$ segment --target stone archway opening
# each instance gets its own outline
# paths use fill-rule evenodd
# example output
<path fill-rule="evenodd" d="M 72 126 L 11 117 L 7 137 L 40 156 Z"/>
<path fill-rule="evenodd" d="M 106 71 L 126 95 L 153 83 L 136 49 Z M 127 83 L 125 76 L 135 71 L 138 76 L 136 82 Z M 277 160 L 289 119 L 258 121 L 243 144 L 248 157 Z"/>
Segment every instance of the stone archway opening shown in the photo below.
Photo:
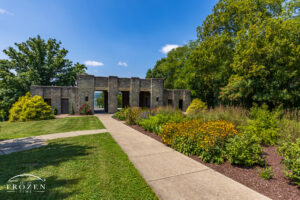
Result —
<path fill-rule="evenodd" d="M 108 95 L 107 91 L 103 90 L 104 91 L 94 91 L 94 112 L 97 113 L 107 113 L 108 111 Z"/>
<path fill-rule="evenodd" d="M 130 95 L 129 91 L 121 91 L 120 93 L 119 91 L 119 96 L 121 97 L 118 97 L 118 101 L 120 102 L 118 107 L 121 108 L 125 108 L 130 106 Z"/>
<path fill-rule="evenodd" d="M 141 91 L 139 95 L 139 107 L 146 108 L 150 108 L 150 104 L 151 96 L 150 92 L 145 91 Z"/>

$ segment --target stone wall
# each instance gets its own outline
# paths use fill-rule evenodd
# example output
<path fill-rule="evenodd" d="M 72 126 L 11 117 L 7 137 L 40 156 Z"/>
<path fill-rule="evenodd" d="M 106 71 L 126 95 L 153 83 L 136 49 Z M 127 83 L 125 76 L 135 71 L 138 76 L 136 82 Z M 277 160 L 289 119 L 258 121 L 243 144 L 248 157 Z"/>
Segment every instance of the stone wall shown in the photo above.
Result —
<path fill-rule="evenodd" d="M 77 104 L 78 94 L 78 89 L 77 87 L 57 86 L 31 86 L 31 94 L 34 95 L 38 95 L 44 98 L 45 99 L 51 99 L 51 105 L 52 109 L 57 108 L 58 114 L 61 114 L 61 100 L 64 99 L 68 99 L 69 104 L 69 108 L 70 112 L 72 108 L 72 104 L 73 104 L 75 111 L 78 106 Z"/>
<path fill-rule="evenodd" d="M 164 90 L 164 80 L 159 78 L 145 79 L 141 79 L 136 77 L 128 78 L 119 78 L 115 76 L 103 77 L 96 77 L 92 75 L 79 75 L 77 78 L 77 87 L 68 87 L 46 86 L 31 86 L 31 93 L 34 95 L 39 95 L 46 99 L 51 99 L 52 108 L 56 107 L 59 114 L 61 111 L 61 103 L 62 99 L 69 99 L 70 112 L 72 104 L 73 104 L 76 113 L 78 113 L 80 106 L 84 104 L 87 101 L 93 110 L 94 106 L 94 91 L 104 91 L 107 97 L 108 102 L 106 108 L 109 114 L 117 111 L 118 107 L 118 100 L 117 98 L 118 92 L 125 92 L 124 97 L 128 100 L 131 107 L 143 105 L 147 102 L 145 98 L 149 100 L 151 109 L 153 108 L 170 104 L 175 108 L 179 108 L 179 104 L 182 104 L 182 110 L 185 111 L 190 103 L 191 99 L 191 95 L 189 90 Z M 145 95 L 149 91 L 150 95 Z M 143 102 L 139 103 L 142 98 Z"/>
<path fill-rule="evenodd" d="M 91 75 L 79 75 L 77 78 L 78 96 L 78 106 L 77 110 L 79 110 L 80 106 L 82 106 L 85 102 L 89 102 L 88 103 L 93 110 L 94 106 L 94 101 L 95 81 L 95 77 Z"/>

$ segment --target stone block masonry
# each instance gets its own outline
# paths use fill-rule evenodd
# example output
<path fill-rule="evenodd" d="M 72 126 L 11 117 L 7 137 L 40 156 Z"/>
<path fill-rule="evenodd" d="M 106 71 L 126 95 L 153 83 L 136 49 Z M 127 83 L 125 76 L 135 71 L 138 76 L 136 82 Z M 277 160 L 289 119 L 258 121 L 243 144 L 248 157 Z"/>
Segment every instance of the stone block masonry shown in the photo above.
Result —
<path fill-rule="evenodd" d="M 105 110 L 109 113 L 115 113 L 118 109 L 118 93 L 122 92 L 122 97 L 123 107 L 127 106 L 136 107 L 136 106 L 154 108 L 160 106 L 171 106 L 175 108 L 179 108 L 185 111 L 190 103 L 191 99 L 191 95 L 189 90 L 167 89 L 169 90 L 164 89 L 164 80 L 159 78 L 141 79 L 136 77 L 128 78 L 119 78 L 115 76 L 103 77 L 98 77 L 91 75 L 79 75 L 77 78 L 77 86 L 73 87 L 71 86 L 36 86 L 38 85 L 31 86 L 31 94 L 42 96 L 53 108 L 56 107 L 58 111 L 58 114 L 65 114 L 71 111 L 71 107 L 73 106 L 76 113 L 79 113 L 80 106 L 87 102 L 88 102 L 94 113 L 94 91 L 104 91 Z"/>

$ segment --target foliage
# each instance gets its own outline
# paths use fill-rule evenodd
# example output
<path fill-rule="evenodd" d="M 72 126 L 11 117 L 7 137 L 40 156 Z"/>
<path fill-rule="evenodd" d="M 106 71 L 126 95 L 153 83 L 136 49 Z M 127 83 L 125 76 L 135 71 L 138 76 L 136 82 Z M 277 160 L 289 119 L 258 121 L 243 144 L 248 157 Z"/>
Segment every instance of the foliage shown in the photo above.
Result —
<path fill-rule="evenodd" d="M 182 122 L 185 120 L 185 116 L 180 112 L 178 112 L 166 114 L 159 112 L 159 113 L 153 116 L 154 115 L 150 115 L 147 119 L 142 119 L 138 121 L 138 123 L 144 130 L 158 134 L 160 132 L 163 125 L 169 122 L 171 123 L 171 122 L 175 123 Z"/>
<path fill-rule="evenodd" d="M 245 166 L 252 166 L 256 164 L 262 164 L 265 162 L 262 158 L 263 150 L 261 146 L 260 145 L 260 141 L 261 141 L 257 136 L 247 132 L 243 134 L 235 136 L 234 138 L 229 139 L 227 144 L 226 145 L 226 151 L 227 157 L 230 163 L 233 164 Z"/>
<path fill-rule="evenodd" d="M 299 186 L 300 186 L 300 138 L 299 138 L 294 142 L 290 142 L 288 141 L 284 143 L 279 147 L 278 151 L 284 158 L 283 162 L 285 166 L 286 170 L 285 173 L 288 178 Z"/>
<path fill-rule="evenodd" d="M 278 140 L 280 135 L 278 125 L 279 127 L 279 116 L 281 115 L 280 108 L 277 109 L 272 112 L 268 110 L 268 107 L 264 104 L 260 107 L 256 106 L 258 105 L 253 106 L 250 110 L 250 115 L 252 119 L 249 123 L 249 125 L 244 127 L 244 130 L 250 133 L 258 136 L 265 145 L 272 145 L 276 144 Z"/>
<path fill-rule="evenodd" d="M 81 115 L 92 115 L 92 109 L 91 109 L 89 104 L 87 103 L 89 102 L 86 102 L 80 107 L 79 112 Z"/>
<path fill-rule="evenodd" d="M 274 175 L 273 171 L 271 167 L 265 167 L 264 169 L 259 172 L 259 176 L 267 180 L 270 180 Z"/>
<path fill-rule="evenodd" d="M 174 109 L 173 107 L 169 106 L 161 106 L 159 107 L 155 107 L 157 108 L 150 109 L 150 114 L 152 115 L 161 114 L 166 115 L 170 115 L 175 114 L 181 112 L 179 113 L 183 112 L 179 109 Z"/>
<path fill-rule="evenodd" d="M 219 0 L 212 12 L 197 29 L 197 40 L 169 52 L 166 58 L 157 61 L 155 67 L 147 71 L 147 78 L 164 78 L 166 88 L 190 89 L 194 97 L 202 99 L 210 108 L 220 104 L 250 107 L 254 103 L 265 103 L 272 107 L 276 107 L 282 104 L 284 108 L 300 107 L 300 73 L 299 68 L 300 56 L 299 29 L 300 31 L 299 3 L 295 0 L 288 1 L 280 0 L 259 1 L 255 0 Z"/>
<path fill-rule="evenodd" d="M 2 109 L 0 109 L 0 122 L 4 121 L 5 119 L 5 111 Z"/>
<path fill-rule="evenodd" d="M 295 22 L 295 20 L 284 20 L 280 18 L 270 18 L 258 24 L 251 24 L 248 29 L 240 30 L 236 39 L 236 48 L 232 65 L 233 72 L 226 87 L 222 88 L 221 99 L 233 102 L 241 103 L 244 105 L 248 105 L 253 102 L 264 102 L 271 106 L 278 106 L 283 103 L 286 107 L 299 107 L 300 97 L 300 83 L 299 79 L 300 75 L 299 67 L 300 57 L 300 46 L 298 34 L 300 29 L 300 24 Z"/>
<path fill-rule="evenodd" d="M 146 78 L 164 78 L 165 89 L 166 88 L 172 88 L 183 89 L 185 88 L 185 84 L 179 81 L 185 79 L 181 79 L 182 74 L 182 70 L 185 66 L 186 65 L 186 61 L 190 53 L 191 48 L 191 44 L 180 47 L 176 48 L 169 52 L 167 58 L 163 58 L 160 60 L 156 62 L 156 64 L 153 69 L 149 69 L 146 75 Z"/>
<path fill-rule="evenodd" d="M 238 134 L 232 123 L 224 121 L 215 121 L 205 122 L 199 119 L 193 119 L 195 120 L 190 120 L 180 123 L 168 123 L 163 126 L 160 135 L 164 143 L 185 154 L 191 155 L 197 155 L 205 162 L 211 162 L 222 163 L 224 160 L 224 149 L 226 141 L 230 138 Z"/>
<path fill-rule="evenodd" d="M 96 104 L 100 109 L 101 107 L 104 108 L 104 91 L 103 93 L 102 91 L 96 99 Z"/>
<path fill-rule="evenodd" d="M 283 117 L 287 119 L 292 120 L 299 122 L 300 122 L 300 108 L 294 108 L 290 109 L 285 109 L 283 115 L 284 115 Z"/>
<path fill-rule="evenodd" d="M 249 115 L 249 114 L 248 110 L 241 107 L 237 107 L 229 106 L 226 107 L 222 106 L 217 106 L 219 107 L 212 108 L 205 110 L 200 111 L 202 112 L 188 114 L 188 118 L 193 118 L 191 119 L 199 118 L 203 119 L 205 121 L 213 121 L 222 120 L 231 122 L 238 128 L 243 125 L 243 126 L 248 125 Z"/>
<path fill-rule="evenodd" d="M 55 115 L 59 114 L 58 113 L 57 107 L 55 106 L 54 105 L 53 114 Z"/>
<path fill-rule="evenodd" d="M 19 100 L 15 103 L 13 105 L 9 112 L 10 113 L 9 118 L 9 122 L 22 121 L 41 120 L 50 119 L 54 118 L 54 117 L 51 112 L 51 107 L 46 103 L 44 101 L 41 97 L 36 95 L 32 97 L 32 96 L 29 92 L 24 96 L 19 98 Z"/>
<path fill-rule="evenodd" d="M 282 118 L 279 123 L 279 129 L 281 140 L 285 140 L 287 138 L 294 142 L 298 138 L 300 138 L 300 122 L 298 121 L 293 120 L 289 120 L 285 118 Z"/>
<path fill-rule="evenodd" d="M 73 115 L 75 114 L 74 105 L 74 103 L 72 101 L 71 112 L 70 114 Z"/>
<path fill-rule="evenodd" d="M 85 73 L 86 68 L 84 65 L 77 63 L 73 65 L 71 61 L 66 58 L 68 51 L 61 47 L 61 42 L 57 42 L 57 40 L 51 38 L 46 41 L 39 36 L 31 38 L 26 41 L 21 43 L 15 43 L 16 48 L 10 47 L 3 51 L 9 59 L 0 60 L 0 109 L 4 109 L 6 113 L 13 103 L 21 96 L 25 95 L 25 93 L 29 91 L 31 85 L 75 85 L 76 77 L 78 74 Z"/>
<path fill-rule="evenodd" d="M 200 100 L 202 99 L 193 99 L 191 103 L 187 109 L 186 112 L 188 114 L 201 112 L 201 111 L 206 109 L 207 108 L 206 104 L 202 101 Z"/>
<path fill-rule="evenodd" d="M 133 107 L 129 109 L 128 110 L 126 113 L 126 123 L 130 125 L 136 125 L 140 116 L 141 112 L 142 114 L 142 109 L 139 107 Z"/>
<path fill-rule="evenodd" d="M 125 120 L 126 118 L 126 114 L 130 108 L 123 108 L 117 112 L 113 115 L 114 117 L 120 120 Z"/>

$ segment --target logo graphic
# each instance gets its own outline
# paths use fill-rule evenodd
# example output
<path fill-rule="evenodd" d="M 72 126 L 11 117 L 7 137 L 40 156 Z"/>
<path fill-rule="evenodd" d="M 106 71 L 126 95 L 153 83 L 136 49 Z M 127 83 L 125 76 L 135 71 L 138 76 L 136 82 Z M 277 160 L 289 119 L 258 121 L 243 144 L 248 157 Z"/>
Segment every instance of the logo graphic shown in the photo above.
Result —
<path fill-rule="evenodd" d="M 13 177 L 8 180 L 6 186 L 7 184 L 7 192 L 22 193 L 36 193 L 45 192 L 46 190 L 46 180 L 34 175 L 30 174 L 21 174 Z"/>

